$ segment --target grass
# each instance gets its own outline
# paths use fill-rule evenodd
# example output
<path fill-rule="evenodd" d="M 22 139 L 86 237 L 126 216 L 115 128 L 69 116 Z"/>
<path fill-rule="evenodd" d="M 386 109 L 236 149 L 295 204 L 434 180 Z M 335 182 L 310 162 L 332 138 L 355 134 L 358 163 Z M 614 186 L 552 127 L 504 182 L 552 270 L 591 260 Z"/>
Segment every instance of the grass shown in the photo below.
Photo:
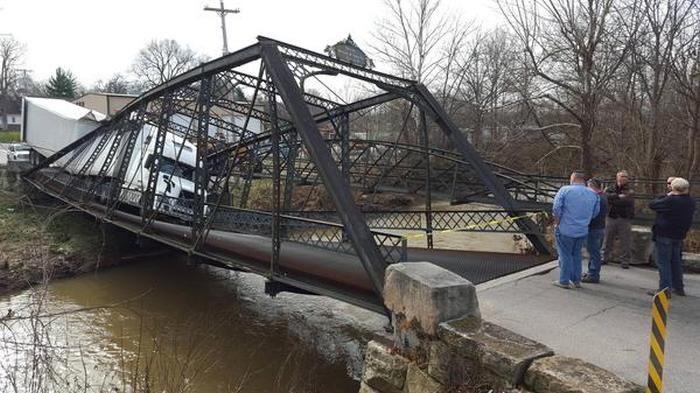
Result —
<path fill-rule="evenodd" d="M 100 233 L 96 230 L 94 221 L 85 216 L 76 214 L 56 214 L 51 220 L 47 218 L 54 216 L 55 210 L 44 208 L 34 208 L 22 205 L 20 194 L 15 191 L 6 189 L 0 190 L 0 247 L 4 250 L 18 250 L 35 247 L 39 245 L 48 243 L 53 251 L 69 254 L 79 253 L 88 255 L 98 251 L 101 244 Z"/>
<path fill-rule="evenodd" d="M 122 234 L 104 227 L 100 227 L 92 217 L 73 211 L 38 193 L 32 193 L 37 199 L 30 201 L 23 194 L 24 189 L 20 181 L 0 170 L 0 293 L 23 288 L 28 285 L 40 282 L 42 266 L 51 266 L 56 278 L 87 271 L 97 266 L 103 266 L 103 257 L 110 257 L 117 254 L 131 244 L 127 238 L 122 239 Z"/>
<path fill-rule="evenodd" d="M 0 143 L 7 143 L 20 142 L 21 140 L 19 131 L 0 131 Z"/>

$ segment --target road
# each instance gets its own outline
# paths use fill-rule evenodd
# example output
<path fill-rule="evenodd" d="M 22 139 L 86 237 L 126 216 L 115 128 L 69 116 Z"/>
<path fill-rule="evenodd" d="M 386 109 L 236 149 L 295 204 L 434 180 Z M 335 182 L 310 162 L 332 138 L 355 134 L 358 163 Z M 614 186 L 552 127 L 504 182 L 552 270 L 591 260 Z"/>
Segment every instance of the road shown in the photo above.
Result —
<path fill-rule="evenodd" d="M 604 266 L 602 284 L 589 284 L 578 290 L 566 290 L 555 287 L 551 284 L 558 276 L 558 269 L 545 274 L 524 278 L 479 291 L 479 299 L 482 315 L 486 319 L 550 346 L 558 354 L 580 358 L 612 371 L 634 382 L 645 384 L 649 351 L 649 338 L 651 322 L 651 297 L 644 292 L 657 286 L 658 276 L 656 271 L 646 268 L 635 268 L 623 270 L 616 266 Z M 700 275 L 686 275 L 686 298 L 674 296 L 670 303 L 664 379 L 665 391 L 671 393 L 698 393 L 700 384 L 700 368 L 697 363 L 700 352 Z"/>

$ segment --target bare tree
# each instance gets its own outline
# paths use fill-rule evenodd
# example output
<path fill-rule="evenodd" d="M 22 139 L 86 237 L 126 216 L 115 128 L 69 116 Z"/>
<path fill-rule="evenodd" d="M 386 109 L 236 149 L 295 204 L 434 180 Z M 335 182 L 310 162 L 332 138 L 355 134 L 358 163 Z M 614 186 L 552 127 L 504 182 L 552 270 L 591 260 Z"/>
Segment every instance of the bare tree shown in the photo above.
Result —
<path fill-rule="evenodd" d="M 476 146 L 480 146 L 482 137 L 487 130 L 494 138 L 498 132 L 499 122 L 498 117 L 499 107 L 508 105 L 517 98 L 512 87 L 515 83 L 514 74 L 520 72 L 517 55 L 517 51 L 511 39 L 506 32 L 500 29 L 489 31 L 480 31 L 474 35 L 462 60 L 460 74 L 464 82 L 460 84 L 460 96 L 467 105 L 468 118 L 473 129 L 473 141 Z"/>
<path fill-rule="evenodd" d="M 373 33 L 375 43 L 371 46 L 377 54 L 379 59 L 390 65 L 400 76 L 429 85 L 437 81 L 440 77 L 441 66 L 449 51 L 443 51 L 449 44 L 451 37 L 457 37 L 463 33 L 454 31 L 453 27 L 459 27 L 459 24 L 445 15 L 441 0 L 383 0 L 389 15 L 377 22 L 377 29 Z"/>
<path fill-rule="evenodd" d="M 462 48 L 472 24 L 456 14 L 451 14 L 443 5 L 442 0 L 384 0 L 387 15 L 378 21 L 373 35 L 374 41 L 372 48 L 378 60 L 390 66 L 398 76 L 417 81 L 439 92 L 438 96 L 449 113 L 455 113 L 458 86 L 461 82 L 458 63 Z M 400 105 L 392 110 L 402 112 L 395 117 L 409 131 L 401 134 L 407 143 L 416 134 L 415 130 L 418 124 L 418 110 L 408 105 Z M 434 142 L 445 143 L 445 135 L 437 132 L 438 139 L 429 138 Z"/>
<path fill-rule="evenodd" d="M 17 68 L 25 51 L 24 45 L 12 37 L 5 37 L 0 39 L 0 128 L 7 129 L 7 113 L 13 96 L 16 92 L 17 86 L 17 82 L 19 75 Z"/>
<path fill-rule="evenodd" d="M 196 66 L 206 59 L 189 48 L 181 46 L 176 40 L 168 39 L 159 41 L 153 40 L 139 52 L 132 66 L 132 71 L 146 88 L 150 88 L 159 85 L 175 76 L 188 70 Z"/>
<path fill-rule="evenodd" d="M 464 73 L 464 54 L 471 28 L 471 24 L 464 24 L 460 18 L 455 18 L 451 32 L 446 38 L 444 48 L 442 49 L 443 55 L 442 61 L 438 65 L 440 71 L 438 79 L 440 85 L 439 98 L 447 113 L 451 115 L 456 115 L 458 111 L 463 104 L 459 96 L 465 82 Z"/>
<path fill-rule="evenodd" d="M 668 85 L 673 76 L 674 56 L 679 52 L 684 50 L 680 37 L 683 29 L 689 21 L 694 0 L 642 0 L 641 15 L 643 16 L 637 39 L 631 47 L 633 68 L 637 75 L 645 109 L 641 114 L 645 132 L 642 142 L 646 177 L 655 179 L 660 177 L 664 155 L 664 135 L 668 136 L 668 132 L 673 125 L 670 118 L 670 113 L 664 108 L 669 100 L 671 91 Z"/>
<path fill-rule="evenodd" d="M 121 73 L 116 73 L 106 81 L 102 80 L 98 80 L 93 87 L 92 91 L 93 90 L 97 92 L 112 93 L 123 94 L 127 94 L 133 92 L 134 84 Z"/>
<path fill-rule="evenodd" d="M 565 111 L 580 125 L 581 165 L 586 172 L 593 173 L 595 162 L 591 141 L 596 127 L 597 111 L 606 93 L 606 87 L 615 77 L 619 67 L 630 51 L 629 37 L 634 37 L 637 15 L 634 0 L 498 0 L 499 7 L 522 44 L 534 72 L 550 89 L 545 96 Z M 621 39 L 620 31 L 631 32 Z"/>
<path fill-rule="evenodd" d="M 688 179 L 692 179 L 700 169 L 700 8 L 696 4 L 689 18 L 689 22 L 680 34 L 680 43 L 681 49 L 675 52 L 673 67 L 673 80 L 674 90 L 677 95 L 680 111 L 680 125 L 687 130 L 686 143 L 686 160 L 683 171 Z"/>

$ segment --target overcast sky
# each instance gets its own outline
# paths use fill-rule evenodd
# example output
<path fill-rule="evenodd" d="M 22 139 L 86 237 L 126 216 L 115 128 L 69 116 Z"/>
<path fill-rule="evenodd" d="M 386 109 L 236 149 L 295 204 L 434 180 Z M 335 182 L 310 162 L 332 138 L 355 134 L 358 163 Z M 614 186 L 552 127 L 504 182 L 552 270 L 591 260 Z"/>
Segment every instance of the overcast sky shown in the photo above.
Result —
<path fill-rule="evenodd" d="M 219 15 L 201 10 L 205 5 L 218 6 L 220 0 L 0 0 L 0 33 L 9 33 L 28 46 L 23 67 L 33 70 L 35 80 L 46 80 L 58 66 L 72 70 L 82 84 L 90 87 L 97 79 L 106 79 L 116 72 L 126 72 L 138 51 L 151 39 L 171 38 L 211 57 L 220 57 L 222 45 Z M 318 51 L 350 34 L 361 47 L 366 48 L 377 20 L 386 12 L 381 0 L 225 0 L 226 8 L 241 8 L 241 13 L 227 18 L 230 51 L 253 43 L 259 34 Z M 493 26 L 499 19 L 494 0 L 443 0 L 446 7 L 486 26 Z"/>

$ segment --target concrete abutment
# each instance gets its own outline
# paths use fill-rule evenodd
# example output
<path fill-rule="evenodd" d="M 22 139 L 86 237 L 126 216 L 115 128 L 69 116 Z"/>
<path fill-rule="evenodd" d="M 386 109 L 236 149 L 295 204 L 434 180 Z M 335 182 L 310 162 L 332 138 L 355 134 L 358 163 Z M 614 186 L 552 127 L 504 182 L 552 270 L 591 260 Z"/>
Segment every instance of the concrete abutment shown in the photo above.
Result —
<path fill-rule="evenodd" d="M 431 392 L 474 391 L 548 393 L 623 393 L 642 392 L 641 387 L 627 381 L 602 368 L 580 360 L 558 356 L 548 347 L 495 324 L 482 320 L 475 286 L 471 282 L 444 269 L 429 263 L 392 264 L 385 273 L 385 304 L 392 314 L 393 337 L 371 341 L 367 347 L 360 392 L 371 393 L 398 393 Z"/>

